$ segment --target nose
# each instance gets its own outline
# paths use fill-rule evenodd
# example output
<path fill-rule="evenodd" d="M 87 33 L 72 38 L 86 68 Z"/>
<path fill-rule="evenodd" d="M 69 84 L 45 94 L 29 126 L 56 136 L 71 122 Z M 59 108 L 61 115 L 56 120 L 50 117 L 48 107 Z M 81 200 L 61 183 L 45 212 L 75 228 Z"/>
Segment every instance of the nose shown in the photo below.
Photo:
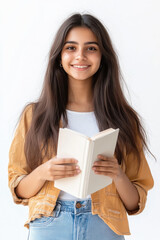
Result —
<path fill-rule="evenodd" d="M 77 52 L 76 56 L 76 60 L 85 60 L 86 58 L 86 57 L 85 53 L 83 49 L 79 49 Z"/>

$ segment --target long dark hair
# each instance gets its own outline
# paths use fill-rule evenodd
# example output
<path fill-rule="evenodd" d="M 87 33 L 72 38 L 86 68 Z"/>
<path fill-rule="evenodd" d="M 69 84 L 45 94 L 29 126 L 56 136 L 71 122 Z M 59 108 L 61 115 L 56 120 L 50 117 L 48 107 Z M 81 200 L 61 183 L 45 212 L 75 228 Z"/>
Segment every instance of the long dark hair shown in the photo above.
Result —
<path fill-rule="evenodd" d="M 129 105 L 122 91 L 121 82 L 121 76 L 117 57 L 112 45 L 109 35 L 107 31 L 100 21 L 93 16 L 88 14 L 74 14 L 65 21 L 58 30 L 50 51 L 48 64 L 45 76 L 42 92 L 38 101 L 32 104 L 32 119 L 30 127 L 26 135 L 25 144 L 25 153 L 28 165 L 32 170 L 42 163 L 44 157 L 50 158 L 54 152 L 56 153 L 58 135 L 60 120 L 62 116 L 65 121 L 65 124 L 67 124 L 66 108 L 68 100 L 68 78 L 66 72 L 60 67 L 61 53 L 68 32 L 73 28 L 79 26 L 89 28 L 96 35 L 102 56 L 100 68 L 93 77 L 93 93 L 94 111 L 100 131 L 111 127 L 120 129 L 120 132 L 115 154 L 120 164 L 122 162 L 124 155 L 124 147 L 128 155 L 131 151 L 135 153 L 138 159 L 140 159 L 140 151 L 145 147 L 148 149 L 146 142 L 146 137 L 145 132 L 140 122 L 139 117 L 135 110 Z M 139 146 L 138 142 L 142 142 Z"/>

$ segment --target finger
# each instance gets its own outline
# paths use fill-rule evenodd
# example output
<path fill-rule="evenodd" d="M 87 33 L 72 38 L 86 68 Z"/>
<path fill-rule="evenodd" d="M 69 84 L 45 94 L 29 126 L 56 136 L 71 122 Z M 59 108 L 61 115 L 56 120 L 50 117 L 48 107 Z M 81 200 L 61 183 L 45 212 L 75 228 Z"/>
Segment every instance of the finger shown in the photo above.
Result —
<path fill-rule="evenodd" d="M 93 165 L 94 166 L 107 166 L 105 167 L 110 166 L 115 166 L 119 163 L 112 161 L 105 160 L 107 161 L 102 160 L 100 161 L 95 161 Z"/>
<path fill-rule="evenodd" d="M 55 176 L 59 176 L 63 177 L 61 176 L 72 175 L 77 174 L 81 172 L 81 171 L 79 168 L 78 170 L 70 171 L 64 171 L 66 172 L 62 171 L 54 171 L 53 174 Z"/>
<path fill-rule="evenodd" d="M 113 168 L 109 167 L 111 168 L 99 167 L 94 168 L 96 167 L 94 167 L 92 168 L 94 172 L 111 172 L 112 174 L 116 174 L 117 173 L 117 169 Z"/>
<path fill-rule="evenodd" d="M 107 176 L 113 178 L 114 176 L 115 175 L 111 172 L 94 172 L 96 173 L 94 174 Z"/>
<path fill-rule="evenodd" d="M 64 178 L 77 176 L 79 174 L 69 174 L 67 175 L 62 175 L 64 176 L 58 175 L 60 176 L 56 175 L 58 176 L 54 176 L 54 180 L 53 181 Z"/>
<path fill-rule="evenodd" d="M 94 167 L 92 168 L 94 172 L 104 172 L 108 173 L 109 172 L 116 175 L 119 173 L 119 169 L 118 168 L 110 167 Z"/>
<path fill-rule="evenodd" d="M 113 157 L 110 157 L 99 154 L 97 157 L 98 157 L 98 159 L 104 160 L 107 161 L 105 160 L 112 161 L 117 161 L 117 159 Z"/>
<path fill-rule="evenodd" d="M 78 163 L 78 160 L 77 160 L 73 158 L 57 158 L 57 157 L 51 160 L 55 163 L 54 164 L 62 165 L 60 164 L 74 164 Z"/>
<path fill-rule="evenodd" d="M 60 165 L 58 164 L 53 166 L 53 170 L 69 171 L 70 171 L 73 170 L 71 171 L 76 170 L 81 168 L 77 165 Z"/>

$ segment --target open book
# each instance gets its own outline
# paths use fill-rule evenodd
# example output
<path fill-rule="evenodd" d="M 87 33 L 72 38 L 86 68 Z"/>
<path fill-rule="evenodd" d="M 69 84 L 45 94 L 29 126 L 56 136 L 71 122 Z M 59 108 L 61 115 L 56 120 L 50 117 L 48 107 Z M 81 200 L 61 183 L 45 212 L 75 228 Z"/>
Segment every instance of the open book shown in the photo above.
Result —
<path fill-rule="evenodd" d="M 110 177 L 96 174 L 94 172 L 92 169 L 93 164 L 97 159 L 97 155 L 100 154 L 110 157 L 114 155 L 115 148 L 118 136 L 119 129 L 114 129 L 110 128 L 106 130 L 100 132 L 91 138 L 84 135 L 75 131 L 71 130 L 67 128 L 60 128 L 59 133 L 57 155 L 57 157 L 62 158 L 74 158 L 78 160 L 78 164 L 82 172 L 76 176 L 55 180 L 54 186 L 59 189 L 64 191 L 76 197 L 81 198 L 86 198 L 90 194 L 95 192 L 109 185 L 112 181 Z"/>

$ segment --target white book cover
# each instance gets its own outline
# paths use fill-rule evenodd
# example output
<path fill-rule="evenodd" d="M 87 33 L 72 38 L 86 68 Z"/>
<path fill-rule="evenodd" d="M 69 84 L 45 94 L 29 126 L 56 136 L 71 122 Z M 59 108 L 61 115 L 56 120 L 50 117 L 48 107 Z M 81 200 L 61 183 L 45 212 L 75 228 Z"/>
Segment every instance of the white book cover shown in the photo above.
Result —
<path fill-rule="evenodd" d="M 101 132 L 90 138 L 82 134 L 67 128 L 60 128 L 59 133 L 57 153 L 57 158 L 74 158 L 78 160 L 78 164 L 81 170 L 81 173 L 73 177 L 63 178 L 55 181 L 54 186 L 59 189 L 64 191 L 76 197 L 81 198 L 86 198 L 90 194 L 99 190 L 105 187 L 110 184 L 111 184 L 112 180 L 110 177 L 95 174 L 92 168 L 93 164 L 97 159 L 97 155 L 100 154 L 110 157 L 114 155 L 115 148 L 119 131 L 119 129 L 108 129 Z"/>

